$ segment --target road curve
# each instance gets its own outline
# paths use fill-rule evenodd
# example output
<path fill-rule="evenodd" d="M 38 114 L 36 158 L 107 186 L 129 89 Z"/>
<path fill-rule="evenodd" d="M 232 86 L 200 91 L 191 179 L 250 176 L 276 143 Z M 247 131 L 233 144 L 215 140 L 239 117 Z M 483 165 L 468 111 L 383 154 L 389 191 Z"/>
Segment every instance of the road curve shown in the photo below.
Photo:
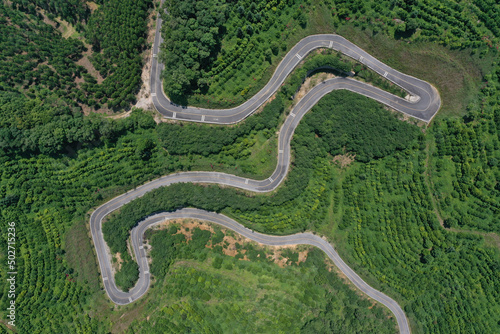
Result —
<path fill-rule="evenodd" d="M 254 96 L 239 106 L 228 109 L 208 109 L 186 106 L 180 106 L 171 102 L 165 94 L 162 86 L 161 73 L 164 65 L 158 61 L 159 48 L 163 40 L 160 32 L 162 20 L 158 14 L 153 52 L 150 83 L 153 103 L 155 107 L 164 117 L 181 120 L 220 124 L 230 124 L 239 122 L 250 115 L 276 92 L 288 76 L 307 54 L 318 48 L 328 48 L 336 50 L 363 64 L 407 91 L 413 98 L 409 100 L 404 99 L 365 83 L 350 79 L 332 79 L 338 82 L 334 89 L 346 89 L 374 99 L 396 110 L 425 122 L 430 122 L 441 106 L 440 96 L 436 89 L 429 83 L 398 71 L 381 62 L 357 46 L 341 36 L 334 34 L 311 35 L 299 41 L 286 55 L 277 67 L 269 82 Z M 323 95 L 332 90 L 325 90 Z"/>
<path fill-rule="evenodd" d="M 301 119 L 325 94 L 338 89 L 346 89 L 374 99 L 394 109 L 425 122 L 430 122 L 441 106 L 439 94 L 433 86 L 426 82 L 399 72 L 387 66 L 342 37 L 334 34 L 308 36 L 295 45 L 280 63 L 268 84 L 248 101 L 232 109 L 208 109 L 178 106 L 171 103 L 163 92 L 160 76 L 162 64 L 158 63 L 159 46 L 162 41 L 160 32 L 161 18 L 158 18 L 152 61 L 151 91 L 154 104 L 158 111 L 168 118 L 209 123 L 229 124 L 238 122 L 251 114 L 271 96 L 281 85 L 289 74 L 309 52 L 317 48 L 331 48 L 339 51 L 364 64 L 409 92 L 414 98 L 409 101 L 362 82 L 347 78 L 336 78 L 324 81 L 316 86 L 298 102 L 286 119 L 279 132 L 278 151 L 278 163 L 272 175 L 264 180 L 254 180 L 223 173 L 211 172 L 188 172 L 171 174 L 149 182 L 111 200 L 97 208 L 90 217 L 90 228 L 97 255 L 104 287 L 109 297 L 114 303 L 122 305 L 128 304 L 140 298 L 148 290 L 150 282 L 149 268 L 142 248 L 144 231 L 149 227 L 166 219 L 181 218 L 195 218 L 209 221 L 222 225 L 258 242 L 269 245 L 307 244 L 320 248 L 358 288 L 372 298 L 387 306 L 395 316 L 401 333 L 410 333 L 408 322 L 402 309 L 394 300 L 369 286 L 351 269 L 343 261 L 328 242 L 312 234 L 304 233 L 287 236 L 271 236 L 253 232 L 229 218 L 219 214 L 193 209 L 183 209 L 175 212 L 158 214 L 143 221 L 132 230 L 132 245 L 140 270 L 140 277 L 135 287 L 126 293 L 117 289 L 111 269 L 111 260 L 108 255 L 102 232 L 102 223 L 105 217 L 115 210 L 154 189 L 181 182 L 212 183 L 230 186 L 255 192 L 268 192 L 274 190 L 284 180 L 290 165 L 290 144 L 293 134 Z"/>
<path fill-rule="evenodd" d="M 106 251 L 106 245 L 102 232 L 102 223 L 105 217 L 122 206 L 142 196 L 151 190 L 177 183 L 213 183 L 230 186 L 255 192 L 268 192 L 276 189 L 286 176 L 289 169 L 291 152 L 290 143 L 295 129 L 304 115 L 328 92 L 336 89 L 340 86 L 353 85 L 349 87 L 363 89 L 357 81 L 344 78 L 334 78 L 318 85 L 302 98 L 292 110 L 286 119 L 279 132 L 278 145 L 278 162 L 276 168 L 269 178 L 262 180 L 255 180 L 217 172 L 185 172 L 171 174 L 149 182 L 113 199 L 102 205 L 93 212 L 90 218 L 90 228 L 96 250 L 104 287 L 109 297 L 114 303 L 123 305 L 133 302 L 142 296 L 149 289 L 149 271 L 141 249 L 142 241 L 142 231 L 134 230 L 132 237 L 133 248 L 137 259 L 139 259 L 140 275 L 139 281 L 133 289 L 126 293 L 118 289 L 115 283 L 111 268 L 111 260 Z M 389 308 L 396 317 L 401 333 L 409 333 L 409 326 L 404 313 L 400 306 L 393 300 L 372 288 L 360 279 L 340 258 L 331 245 L 316 236 L 313 245 L 323 250 L 338 266 L 349 279 L 363 291 Z M 288 237 L 277 237 L 254 234 L 263 240 L 271 240 L 268 242 L 290 242 L 312 244 L 311 235 L 303 234 Z M 209 220 L 217 223 L 227 218 L 211 213 L 204 212 L 205 220 Z M 196 212 L 182 209 L 181 214 L 188 218 L 186 214 Z M 159 221 L 149 218 L 146 224 L 152 224 Z M 199 218 L 199 210 L 198 215 L 188 216 L 192 218 Z M 164 220 L 168 212 L 160 220 Z M 373 96 L 378 99 L 383 97 Z"/>

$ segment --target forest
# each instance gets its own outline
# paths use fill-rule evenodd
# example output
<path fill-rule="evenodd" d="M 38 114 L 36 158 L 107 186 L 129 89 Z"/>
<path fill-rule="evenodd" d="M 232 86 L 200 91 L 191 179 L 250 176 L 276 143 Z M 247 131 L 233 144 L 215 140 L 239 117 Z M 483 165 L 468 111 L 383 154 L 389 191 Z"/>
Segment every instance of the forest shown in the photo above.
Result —
<path fill-rule="evenodd" d="M 358 295 L 325 266 L 324 255 L 317 249 L 307 250 L 307 259 L 303 262 L 298 262 L 299 254 L 292 250 L 282 251 L 280 256 L 288 258 L 288 265 L 282 268 L 269 259 L 270 251 L 250 243 L 236 242 L 236 254 L 232 256 L 223 254 L 228 248 L 227 237 L 234 238 L 233 234 L 214 227 L 214 232 L 196 227 L 191 229 L 171 224 L 168 229 L 155 232 L 149 236 L 153 248 L 152 255 L 154 265 L 152 269 L 156 277 L 169 277 L 154 283 L 162 290 L 163 300 L 169 300 L 168 306 L 155 311 L 153 306 L 149 307 L 151 314 L 150 321 L 134 321 L 127 332 L 162 332 L 166 333 L 193 332 L 225 332 L 229 331 L 244 332 L 273 332 L 302 333 L 375 331 L 379 333 L 395 333 L 394 320 L 386 321 L 387 311 L 377 305 L 372 308 L 372 303 Z M 189 265 L 184 267 L 176 264 L 181 260 Z M 188 242 L 185 235 L 190 235 Z"/>
<path fill-rule="evenodd" d="M 165 91 L 176 103 L 211 108 L 225 108 L 241 104 L 263 87 L 287 50 L 303 37 L 317 33 L 330 33 L 344 26 L 350 26 L 362 31 L 369 30 L 375 35 L 384 34 L 396 40 L 404 40 L 410 43 L 421 42 L 433 42 L 455 50 L 469 49 L 483 56 L 492 50 L 498 51 L 500 45 L 498 37 L 500 5 L 493 0 L 464 2 L 427 0 L 423 1 L 411 1 L 309 0 L 302 2 L 292 0 L 256 1 L 241 0 L 237 1 L 222 1 L 218 0 L 182 2 L 187 6 L 175 6 L 176 2 L 172 0 L 164 2 L 168 14 L 163 15 L 164 22 L 162 33 L 165 40 L 160 57 L 167 65 L 163 74 Z M 204 33 L 192 33 L 193 29 L 207 26 L 207 22 L 217 22 L 212 31 L 207 28 L 203 28 Z M 211 44 L 213 49 L 205 50 Z M 197 54 L 196 49 L 204 50 Z"/>
<path fill-rule="evenodd" d="M 36 1 L 16 0 L 0 4 L 0 113 L 0 226 L 15 220 L 17 228 L 17 332 L 86 333 L 219 330 L 229 326 L 246 331 L 279 331 L 306 332 L 359 331 L 394 332 L 394 321 L 388 321 L 383 310 L 350 289 L 334 271 L 330 272 L 320 251 L 310 250 L 306 262 L 281 268 L 264 260 L 263 251 L 243 244 L 234 258 L 223 254 L 224 243 L 211 247 L 221 237 L 200 231 L 191 243 L 171 230 L 151 234 L 154 282 L 149 295 L 128 307 L 114 307 L 105 296 L 87 224 L 89 215 L 98 205 L 152 179 L 175 172 L 197 169 L 222 171 L 261 179 L 262 156 L 255 155 L 260 138 L 269 156 L 279 128 L 292 103 L 290 98 L 305 78 L 299 67 L 272 103 L 237 126 L 226 127 L 181 123 L 155 123 L 149 111 L 134 110 L 129 117 L 113 120 L 92 112 L 109 105 L 118 112 L 127 109 L 141 83 L 142 53 L 148 49 L 145 39 L 146 21 L 152 14 L 152 1 L 97 1 L 91 12 L 84 1 Z M 414 333 L 499 332 L 499 190 L 500 70 L 498 63 L 498 5 L 493 1 L 475 0 L 470 2 L 406 1 L 274 1 L 264 2 L 232 1 L 206 16 L 225 14 L 213 44 L 220 50 L 207 56 L 201 75 L 208 79 L 206 92 L 194 92 L 206 83 L 192 80 L 190 103 L 215 107 L 240 103 L 260 88 L 288 48 L 304 35 L 337 29 L 374 39 L 382 35 L 410 53 L 414 44 L 426 51 L 430 45 L 442 44 L 442 58 L 454 54 L 478 56 L 490 65 L 481 69 L 479 88 L 461 110 L 441 112 L 429 126 L 421 127 L 402 121 L 374 102 L 347 92 L 334 92 L 322 100 L 302 121 L 292 143 L 293 165 L 285 183 L 273 195 L 252 195 L 228 188 L 180 184 L 156 191 L 126 207 L 104 224 L 110 246 L 127 260 L 118 274 L 122 287 L 134 283 L 137 271 L 124 245 L 131 225 L 155 211 L 191 206 L 221 212 L 258 231 L 279 234 L 310 230 L 331 240 L 344 260 L 369 284 L 393 297 L 404 308 Z M 82 39 L 62 36 L 49 17 L 72 23 Z M 104 79 L 100 84 L 78 61 L 87 57 Z M 5 284 L 0 291 L 0 307 L 3 311 L 9 301 Z M 395 54 L 387 54 L 379 59 L 391 62 Z M 6 235 L 2 234 L 0 245 L 6 250 Z M 210 12 L 214 7 L 199 5 L 198 9 Z M 266 321 L 266 315 L 275 315 L 276 323 Z M 464 69 L 463 63 L 456 62 L 456 71 Z M 9 331 L 1 322 L 0 333 Z M 244 250 L 251 261 L 242 260 Z"/>

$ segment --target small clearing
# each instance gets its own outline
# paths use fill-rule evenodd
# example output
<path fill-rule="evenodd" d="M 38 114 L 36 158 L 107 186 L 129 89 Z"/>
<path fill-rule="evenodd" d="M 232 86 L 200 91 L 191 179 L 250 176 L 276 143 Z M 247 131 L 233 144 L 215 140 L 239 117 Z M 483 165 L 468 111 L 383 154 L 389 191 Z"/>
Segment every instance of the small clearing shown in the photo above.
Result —
<path fill-rule="evenodd" d="M 99 8 L 99 5 L 97 3 L 93 2 L 89 1 L 91 2 L 86 2 L 86 3 L 89 8 L 91 12 L 92 15 L 94 11 Z"/>
<path fill-rule="evenodd" d="M 112 262 L 113 275 L 115 275 L 115 273 L 120 271 L 122 266 L 123 260 L 121 257 L 121 253 L 118 252 L 112 257 L 117 260 L 115 261 L 117 262 L 113 261 Z"/>
<path fill-rule="evenodd" d="M 317 73 L 307 78 L 301 86 L 299 90 L 295 95 L 293 104 L 295 105 L 313 88 L 320 82 L 336 77 L 334 74 L 330 73 Z"/>
<path fill-rule="evenodd" d="M 350 165 L 351 163 L 355 161 L 355 154 L 351 152 L 345 153 L 345 147 L 344 149 L 344 154 L 333 157 L 333 163 L 343 169 Z"/>
<path fill-rule="evenodd" d="M 296 264 L 306 261 L 309 250 L 308 248 L 304 249 L 298 245 L 276 246 L 271 246 L 263 245 L 236 233 L 232 233 L 222 227 L 221 230 L 225 235 L 221 243 L 214 245 L 207 245 L 206 248 L 211 248 L 214 246 L 219 245 L 223 247 L 223 254 L 234 257 L 239 253 L 244 254 L 247 252 L 243 249 L 238 250 L 236 244 L 242 245 L 250 243 L 254 245 L 260 250 L 265 250 L 266 254 L 266 257 L 281 267 L 289 266 L 289 259 L 282 256 L 283 249 L 289 249 L 298 252 L 298 260 Z M 165 221 L 152 228 L 155 230 L 160 230 L 165 229 L 172 224 L 176 224 L 180 227 L 177 233 L 181 233 L 185 235 L 187 242 L 191 241 L 193 228 L 199 228 L 202 230 L 208 230 L 214 234 L 214 229 L 211 223 L 188 219 L 174 219 Z M 248 261 L 248 259 L 245 254 L 241 260 Z"/>
<path fill-rule="evenodd" d="M 88 50 L 83 53 L 83 57 L 79 60 L 78 60 L 76 64 L 84 67 L 90 75 L 91 75 L 96 79 L 98 84 L 101 84 L 104 80 L 104 79 L 101 75 L 95 68 L 90 61 L 89 58 L 92 54 L 91 47 L 90 45 L 85 44 L 86 49 Z"/>

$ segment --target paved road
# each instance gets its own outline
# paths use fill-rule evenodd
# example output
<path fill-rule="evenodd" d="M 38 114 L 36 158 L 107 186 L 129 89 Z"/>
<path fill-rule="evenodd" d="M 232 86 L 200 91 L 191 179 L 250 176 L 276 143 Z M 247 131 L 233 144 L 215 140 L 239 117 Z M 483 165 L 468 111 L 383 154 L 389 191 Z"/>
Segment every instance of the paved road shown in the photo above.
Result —
<path fill-rule="evenodd" d="M 168 118 L 208 123 L 225 124 L 237 123 L 250 115 L 276 92 L 287 77 L 308 53 L 318 48 L 329 48 L 339 51 L 370 68 L 382 76 L 396 84 L 411 94 L 414 98 L 410 101 L 399 97 L 365 83 L 347 78 L 337 78 L 325 81 L 332 84 L 326 87 L 320 85 L 321 97 L 335 89 L 346 89 L 374 99 L 394 109 L 425 122 L 430 122 L 439 109 L 441 104 L 440 96 L 435 88 L 427 82 L 402 73 L 381 62 L 363 50 L 341 36 L 333 34 L 325 34 L 308 36 L 297 43 L 287 54 L 278 66 L 269 82 L 254 96 L 239 106 L 229 109 L 208 109 L 176 105 L 172 103 L 164 93 L 160 76 L 163 66 L 158 60 L 159 47 L 163 40 L 159 32 L 162 21 L 158 15 L 156 32 L 153 50 L 151 81 L 151 89 L 152 99 L 155 107 L 164 117 Z"/>
<path fill-rule="evenodd" d="M 212 172 L 185 172 L 168 175 L 147 183 L 113 199 L 96 209 L 92 214 L 90 220 L 90 227 L 97 254 L 103 281 L 106 291 L 111 300 L 117 304 L 128 304 L 141 297 L 149 289 L 149 272 L 143 250 L 139 249 L 142 244 L 142 233 L 145 226 L 139 230 L 135 229 L 132 233 L 132 240 L 134 251 L 139 262 L 140 270 L 140 278 L 136 286 L 128 293 L 121 291 L 116 287 L 111 269 L 111 260 L 106 251 L 106 245 L 102 233 L 102 221 L 107 215 L 128 203 L 154 189 L 181 182 L 212 183 L 230 186 L 255 192 L 268 192 L 274 190 L 284 179 L 287 174 L 290 163 L 290 144 L 293 134 L 301 119 L 316 103 L 323 96 L 325 91 L 332 90 L 346 82 L 356 85 L 356 81 L 345 79 L 328 81 L 313 88 L 291 111 L 280 130 L 278 144 L 278 163 L 273 173 L 269 178 L 262 180 L 254 180 L 224 173 Z M 288 237 L 276 237 L 257 234 L 251 235 L 260 237 L 255 241 L 271 244 L 278 242 L 301 244 L 310 244 L 318 247 L 327 253 L 348 278 L 364 292 L 389 308 L 395 314 L 401 333 L 409 333 L 409 328 L 407 320 L 403 311 L 395 301 L 372 288 L 360 279 L 340 258 L 331 245 L 317 237 L 313 237 L 309 234 L 301 234 Z M 204 219 L 218 223 L 229 218 L 203 211 Z M 192 211 L 187 209 L 173 214 L 182 214 L 182 217 L 200 218 L 201 211 Z M 140 224 L 140 226 L 153 224 L 168 217 L 169 213 L 165 213 L 164 216 L 155 216 Z M 238 232 L 246 230 L 239 227 L 234 230 Z M 198 215 L 187 215 L 194 212 Z"/>
<path fill-rule="evenodd" d="M 364 293 L 388 307 L 395 316 L 401 333 L 410 333 L 408 322 L 402 309 L 394 300 L 369 286 L 351 269 L 344 262 L 329 243 L 317 236 L 307 233 L 279 237 L 266 235 L 251 231 L 229 218 L 219 214 L 193 209 L 185 209 L 170 213 L 162 213 L 148 218 L 131 231 L 131 235 L 134 253 L 140 268 L 140 277 L 135 287 L 127 293 L 119 290 L 116 286 L 111 269 L 111 260 L 106 251 L 106 245 L 102 233 L 102 223 L 104 218 L 113 211 L 154 189 L 181 182 L 212 183 L 230 186 L 255 192 L 268 192 L 274 190 L 284 179 L 288 171 L 290 162 L 290 142 L 294 132 L 302 117 L 326 94 L 337 89 L 346 89 L 370 97 L 399 111 L 429 123 L 441 105 L 439 93 L 428 83 L 397 71 L 382 63 L 340 36 L 333 35 L 313 35 L 302 40 L 285 56 L 267 85 L 252 98 L 238 107 L 222 110 L 213 110 L 173 105 L 163 93 L 160 78 L 161 67 L 157 57 L 153 57 L 151 84 L 153 100 L 156 108 L 166 117 L 178 119 L 210 123 L 228 124 L 238 122 L 251 114 L 277 90 L 286 77 L 309 52 L 317 48 L 326 47 L 338 50 L 370 67 L 378 73 L 410 92 L 414 97 L 412 102 L 400 98 L 367 84 L 348 78 L 336 78 L 324 81 L 315 87 L 295 106 L 286 119 L 279 133 L 278 152 L 278 163 L 272 175 L 264 180 L 254 180 L 223 173 L 211 172 L 187 172 L 168 175 L 152 181 L 113 199 L 96 209 L 92 214 L 90 220 L 91 234 L 95 245 L 104 287 L 110 299 L 116 304 L 125 305 L 138 299 L 148 290 L 150 282 L 149 268 L 146 259 L 145 252 L 142 248 L 144 231 L 149 227 L 166 219 L 179 218 L 194 218 L 210 221 L 222 225 L 258 242 L 269 245 L 307 244 L 315 246 L 324 251 L 347 277 Z M 158 19 L 153 53 L 157 56 L 161 37 L 159 31 L 162 19 Z"/>

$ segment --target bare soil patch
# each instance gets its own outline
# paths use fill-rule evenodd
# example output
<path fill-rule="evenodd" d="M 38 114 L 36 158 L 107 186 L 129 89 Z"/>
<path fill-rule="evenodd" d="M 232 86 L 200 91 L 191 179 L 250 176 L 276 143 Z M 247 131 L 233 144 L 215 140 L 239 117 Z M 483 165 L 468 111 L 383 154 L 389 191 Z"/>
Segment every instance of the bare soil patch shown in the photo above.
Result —
<path fill-rule="evenodd" d="M 350 152 L 346 153 L 342 154 L 344 155 L 338 155 L 333 158 L 333 163 L 343 169 L 350 165 L 351 163 L 355 161 L 355 154 Z"/>
<path fill-rule="evenodd" d="M 151 12 L 148 18 L 148 22 L 147 29 L 148 31 L 146 44 L 148 45 L 148 48 L 143 52 L 142 59 L 144 64 L 141 76 L 142 81 L 142 85 L 140 90 L 136 97 L 137 101 L 134 107 L 149 110 L 154 110 L 152 99 L 150 95 L 150 84 L 151 70 L 152 52 L 152 48 L 149 48 L 154 41 L 155 34 L 156 28 L 156 22 L 155 17 L 156 11 L 151 11 Z"/>
<path fill-rule="evenodd" d="M 92 54 L 91 47 L 88 45 L 84 45 L 87 47 L 87 51 L 83 53 L 83 57 L 79 60 L 77 61 L 77 65 L 80 65 L 84 67 L 90 75 L 91 75 L 96 79 L 98 84 L 101 84 L 104 80 L 104 79 L 101 75 L 95 68 L 90 61 L 89 58 Z"/>
<path fill-rule="evenodd" d="M 223 247 L 223 254 L 234 257 L 239 253 L 244 254 L 247 252 L 243 249 L 238 250 L 237 244 L 242 246 L 245 244 L 251 243 L 256 246 L 259 250 L 265 250 L 266 254 L 266 258 L 270 259 L 281 267 L 289 266 L 288 258 L 282 256 L 283 249 L 291 249 L 299 254 L 297 264 L 306 260 L 309 252 L 309 248 L 303 249 L 296 245 L 280 246 L 271 246 L 263 245 L 236 233 L 228 233 L 229 229 L 221 228 L 222 231 L 225 235 L 222 242 L 214 245 L 207 245 L 206 248 L 213 248 L 213 246 L 219 245 Z M 208 230 L 214 233 L 214 227 L 209 223 L 197 220 L 185 219 L 174 219 L 172 220 L 168 220 L 157 225 L 153 229 L 158 230 L 165 229 L 172 224 L 176 224 L 180 227 L 177 233 L 181 233 L 185 235 L 187 242 L 191 241 L 193 228 L 199 228 L 202 230 Z M 245 254 L 241 260 L 249 261 Z"/>
<path fill-rule="evenodd" d="M 98 7 L 99 9 L 99 5 L 97 3 L 90 1 L 91 2 L 86 2 L 86 3 L 89 8 L 92 14 Z"/>
<path fill-rule="evenodd" d="M 119 253 L 114 254 L 114 256 L 112 256 L 116 259 L 116 263 L 115 261 L 112 261 L 112 268 L 114 272 L 112 273 L 115 274 L 115 269 L 117 272 L 121 270 L 121 265 L 122 267 L 123 260 L 121 257 L 121 253 L 117 252 Z"/>
<path fill-rule="evenodd" d="M 295 95 L 293 104 L 295 105 L 313 88 L 320 82 L 330 79 L 335 77 L 335 75 L 331 73 L 317 73 L 307 78 L 301 86 L 299 90 Z"/>

